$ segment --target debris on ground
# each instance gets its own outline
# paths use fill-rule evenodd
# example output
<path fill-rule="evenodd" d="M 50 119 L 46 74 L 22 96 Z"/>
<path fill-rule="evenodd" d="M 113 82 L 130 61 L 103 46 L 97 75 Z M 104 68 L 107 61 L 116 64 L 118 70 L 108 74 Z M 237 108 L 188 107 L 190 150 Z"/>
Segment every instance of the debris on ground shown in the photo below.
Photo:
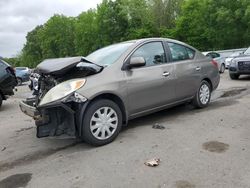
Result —
<path fill-rule="evenodd" d="M 160 124 L 157 123 L 153 125 L 152 128 L 154 129 L 158 129 L 162 130 L 165 129 L 165 126 L 164 126 Z"/>
<path fill-rule="evenodd" d="M 155 167 L 159 165 L 160 161 L 160 159 L 158 158 L 154 158 L 150 160 L 149 160 L 144 163 L 146 166 Z"/>
<path fill-rule="evenodd" d="M 7 150 L 6 149 L 6 147 L 4 147 L 0 150 L 3 151 Z"/>

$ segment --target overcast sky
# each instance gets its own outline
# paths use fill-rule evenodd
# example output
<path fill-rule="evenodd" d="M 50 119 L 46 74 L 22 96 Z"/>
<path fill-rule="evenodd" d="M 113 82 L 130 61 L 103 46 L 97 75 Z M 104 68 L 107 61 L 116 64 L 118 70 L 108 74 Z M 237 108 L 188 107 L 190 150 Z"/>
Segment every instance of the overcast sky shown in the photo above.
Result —
<path fill-rule="evenodd" d="M 62 14 L 69 16 L 76 16 L 90 8 L 94 8 L 103 0 L 0 0 L 0 56 L 6 57 L 10 57 L 14 56 L 19 52 L 20 52 L 26 40 L 25 38 L 27 33 L 36 27 L 37 25 L 45 23 L 50 17 L 57 13 Z"/>

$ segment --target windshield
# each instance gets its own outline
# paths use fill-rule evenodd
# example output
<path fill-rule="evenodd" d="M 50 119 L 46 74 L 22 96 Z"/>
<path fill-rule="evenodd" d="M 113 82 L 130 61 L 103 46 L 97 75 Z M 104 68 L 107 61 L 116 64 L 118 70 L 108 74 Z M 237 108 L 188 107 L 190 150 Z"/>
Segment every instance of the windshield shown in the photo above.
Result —
<path fill-rule="evenodd" d="M 87 56 L 86 59 L 94 63 L 105 66 L 106 65 L 110 65 L 114 63 L 133 43 L 132 42 L 128 42 L 126 43 L 121 43 L 109 46 L 96 51 Z"/>
<path fill-rule="evenodd" d="M 243 53 L 246 55 L 250 55 L 250 47 Z"/>

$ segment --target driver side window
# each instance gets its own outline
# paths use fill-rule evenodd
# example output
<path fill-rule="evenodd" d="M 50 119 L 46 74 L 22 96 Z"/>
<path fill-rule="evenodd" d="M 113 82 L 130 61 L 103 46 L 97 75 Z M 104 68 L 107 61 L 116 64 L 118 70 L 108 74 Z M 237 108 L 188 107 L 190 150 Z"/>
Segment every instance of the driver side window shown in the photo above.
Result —
<path fill-rule="evenodd" d="M 131 57 L 142 57 L 144 58 L 146 62 L 146 66 L 152 66 L 160 64 L 166 63 L 166 55 L 163 47 L 162 42 L 151 42 L 146 44 L 145 44 L 136 50 L 134 53 Z"/>

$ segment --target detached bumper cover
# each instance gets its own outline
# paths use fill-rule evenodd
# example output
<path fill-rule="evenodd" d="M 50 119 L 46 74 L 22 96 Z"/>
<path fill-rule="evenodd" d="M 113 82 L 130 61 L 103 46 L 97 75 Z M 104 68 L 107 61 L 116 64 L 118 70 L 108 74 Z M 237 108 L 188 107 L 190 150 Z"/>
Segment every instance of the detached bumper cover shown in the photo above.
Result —
<path fill-rule="evenodd" d="M 34 118 L 36 126 L 37 126 L 37 137 L 39 138 L 46 137 L 63 136 L 70 137 L 70 138 L 79 136 L 78 132 L 81 132 L 81 128 L 80 126 L 81 122 L 79 120 L 79 114 L 75 112 L 78 111 L 82 111 L 79 109 L 83 108 L 84 104 L 78 103 L 73 103 L 73 102 L 65 104 L 60 101 L 58 101 L 45 107 L 37 108 L 33 106 L 34 102 L 34 99 L 33 102 L 28 100 L 26 101 L 22 101 L 19 105 L 22 112 L 29 116 Z"/>
<path fill-rule="evenodd" d="M 19 106 L 22 112 L 27 115 L 34 118 L 35 119 L 41 116 L 40 115 L 40 114 L 38 110 L 34 107 L 27 103 L 29 102 L 26 101 L 21 101 L 19 104 Z"/>

